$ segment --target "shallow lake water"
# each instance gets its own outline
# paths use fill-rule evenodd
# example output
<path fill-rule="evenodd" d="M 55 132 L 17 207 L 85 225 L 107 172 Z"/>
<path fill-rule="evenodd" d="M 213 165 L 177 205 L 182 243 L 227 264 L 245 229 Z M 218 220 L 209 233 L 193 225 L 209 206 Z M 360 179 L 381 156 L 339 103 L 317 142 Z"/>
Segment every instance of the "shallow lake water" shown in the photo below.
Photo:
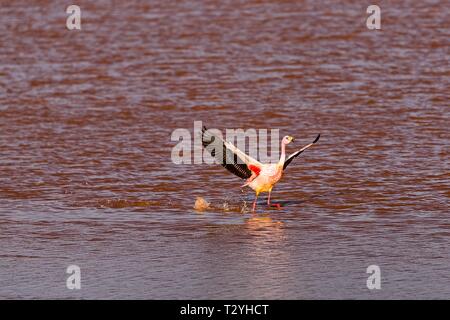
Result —
<path fill-rule="evenodd" d="M 449 75 L 450 6 L 444 1 L 381 1 L 382 30 L 366 29 L 366 4 L 355 1 L 170 1 L 75 1 L 82 11 L 82 30 L 67 30 L 65 7 L 60 1 L 18 1 L 1 4 L 0 10 L 0 298 L 167 299 L 297 299 L 450 298 L 449 145 Z M 288 153 L 312 141 L 321 132 L 321 141 L 292 162 L 271 197 L 282 205 L 280 210 L 265 207 L 265 196 L 261 197 L 256 213 L 241 213 L 242 207 L 250 204 L 254 196 L 250 189 L 241 191 L 242 181 L 217 165 L 197 164 L 175 165 L 171 160 L 171 133 L 179 127 L 193 131 L 194 120 L 213 128 L 276 129 L 297 139 L 287 147 Z M 82 290 L 66 289 L 66 267 L 75 264 L 81 268 Z M 378 265 L 381 270 L 381 290 L 369 290 L 366 285 L 368 265 Z M 198 195 L 211 202 L 211 208 L 201 213 L 192 208 Z"/>

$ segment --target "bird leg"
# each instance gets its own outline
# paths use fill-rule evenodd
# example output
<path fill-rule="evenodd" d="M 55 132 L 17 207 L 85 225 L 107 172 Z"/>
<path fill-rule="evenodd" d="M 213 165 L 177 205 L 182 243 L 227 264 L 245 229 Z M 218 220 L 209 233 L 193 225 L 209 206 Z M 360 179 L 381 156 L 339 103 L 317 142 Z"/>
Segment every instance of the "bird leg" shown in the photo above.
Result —
<path fill-rule="evenodd" d="M 280 204 L 276 203 L 276 204 L 270 202 L 271 194 L 271 190 L 269 190 L 269 192 L 267 204 L 269 207 L 272 206 L 274 206 L 278 208 L 279 209 L 281 208 Z"/>
<path fill-rule="evenodd" d="M 258 193 L 256 193 L 255 199 L 253 203 L 252 210 L 252 212 L 254 212 L 256 208 L 256 205 L 258 197 Z"/>

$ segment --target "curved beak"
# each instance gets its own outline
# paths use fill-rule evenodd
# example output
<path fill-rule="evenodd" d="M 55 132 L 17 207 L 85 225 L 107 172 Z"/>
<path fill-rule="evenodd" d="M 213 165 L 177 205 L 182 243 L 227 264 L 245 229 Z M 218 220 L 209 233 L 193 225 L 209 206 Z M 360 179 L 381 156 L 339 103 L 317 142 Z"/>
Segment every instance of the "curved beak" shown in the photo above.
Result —
<path fill-rule="evenodd" d="M 291 136 L 291 137 L 292 140 L 290 141 L 294 142 L 295 140 L 295 138 Z"/>

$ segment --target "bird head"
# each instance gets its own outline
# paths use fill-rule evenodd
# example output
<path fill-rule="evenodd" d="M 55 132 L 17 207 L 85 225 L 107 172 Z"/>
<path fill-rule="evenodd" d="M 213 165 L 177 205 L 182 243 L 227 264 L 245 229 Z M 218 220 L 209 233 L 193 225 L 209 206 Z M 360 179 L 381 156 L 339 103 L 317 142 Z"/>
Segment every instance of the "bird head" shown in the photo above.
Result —
<path fill-rule="evenodd" d="M 288 144 L 294 141 L 295 139 L 291 136 L 285 136 L 282 141 L 283 142 L 281 143 Z"/>

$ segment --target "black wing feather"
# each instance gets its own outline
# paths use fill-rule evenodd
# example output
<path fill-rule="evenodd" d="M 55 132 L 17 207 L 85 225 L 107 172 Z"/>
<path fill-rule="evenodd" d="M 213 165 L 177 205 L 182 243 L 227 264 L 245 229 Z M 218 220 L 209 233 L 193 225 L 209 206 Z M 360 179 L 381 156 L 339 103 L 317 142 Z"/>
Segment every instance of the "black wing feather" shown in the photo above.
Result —
<path fill-rule="evenodd" d="M 205 149 L 224 167 L 230 172 L 243 179 L 247 179 L 251 177 L 252 173 L 251 171 L 241 158 L 231 150 L 227 148 L 223 141 L 218 137 L 206 132 L 208 128 L 204 127 L 202 129 L 202 144 Z M 217 138 L 218 140 L 217 145 L 222 145 L 222 152 L 216 152 L 216 143 L 214 143 Z M 210 145 L 214 145 L 210 147 Z"/>
<path fill-rule="evenodd" d="M 285 170 L 287 166 L 291 163 L 291 161 L 305 151 L 307 149 L 302 149 L 304 150 L 300 150 L 290 155 L 286 160 L 283 167 L 283 170 Z M 311 145 L 316 143 L 319 139 L 320 138 L 320 134 L 319 133 L 315 140 L 311 143 Z"/>

